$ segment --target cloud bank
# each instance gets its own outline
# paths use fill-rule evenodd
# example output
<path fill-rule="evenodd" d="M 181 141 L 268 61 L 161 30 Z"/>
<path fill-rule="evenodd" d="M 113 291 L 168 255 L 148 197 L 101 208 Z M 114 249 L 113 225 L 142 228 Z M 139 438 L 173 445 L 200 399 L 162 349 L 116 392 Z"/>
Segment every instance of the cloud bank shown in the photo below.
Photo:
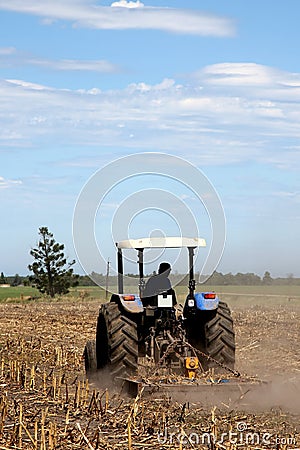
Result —
<path fill-rule="evenodd" d="M 15 180 L 5 179 L 4 177 L 0 176 L 0 190 L 3 189 L 7 189 L 14 186 L 22 184 L 22 181 L 20 180 Z"/>
<path fill-rule="evenodd" d="M 34 0 L 0 0 L 0 10 L 3 10 L 34 15 L 44 18 L 49 25 L 52 20 L 61 20 L 73 22 L 73 26 L 97 29 L 110 30 L 140 29 L 155 30 L 160 30 L 168 32 L 200 35 L 207 36 L 226 37 L 235 35 L 235 27 L 232 20 L 217 15 L 202 13 L 197 11 L 164 7 L 153 7 L 145 6 L 140 2 L 122 0 L 115 2 L 110 6 L 100 6 L 93 2 L 85 0 L 44 0 L 41 2 Z"/>
<path fill-rule="evenodd" d="M 145 5 L 141 2 L 139 0 L 135 1 L 131 1 L 122 0 L 114 2 L 111 5 L 111 7 L 120 7 L 133 8 L 144 7 Z"/>
<path fill-rule="evenodd" d="M 40 58 L 20 52 L 16 48 L 10 47 L 12 48 L 0 48 L 0 67 L 36 66 L 41 68 L 59 71 L 82 71 L 89 72 L 110 73 L 114 73 L 120 70 L 118 66 L 105 60 L 73 60 L 67 59 L 55 60 Z"/>
<path fill-rule="evenodd" d="M 300 74 L 284 72 L 270 67 L 247 63 L 233 64 L 227 63 L 204 67 L 190 77 L 186 83 L 180 84 L 173 79 L 165 79 L 153 86 L 144 82 L 132 84 L 121 90 L 102 91 L 97 87 L 87 90 L 62 90 L 30 83 L 23 80 L 4 80 L 0 82 L 0 95 L 2 99 L 2 108 L 0 112 L 0 147 L 12 146 L 27 147 L 41 146 L 45 142 L 59 145 L 65 142 L 69 145 L 129 148 L 143 150 L 182 151 L 200 155 L 204 163 L 232 163 L 251 159 L 283 166 L 295 167 L 300 164 L 299 149 L 300 127 Z"/>

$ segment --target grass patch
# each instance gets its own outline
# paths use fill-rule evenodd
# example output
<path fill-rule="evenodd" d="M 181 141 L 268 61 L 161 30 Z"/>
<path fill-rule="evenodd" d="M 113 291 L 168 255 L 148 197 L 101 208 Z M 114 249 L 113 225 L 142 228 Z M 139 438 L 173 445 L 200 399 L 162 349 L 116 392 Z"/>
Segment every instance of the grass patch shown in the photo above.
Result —
<path fill-rule="evenodd" d="M 213 286 L 199 285 L 195 290 L 199 292 L 214 291 L 222 298 L 222 294 L 227 297 L 231 294 L 234 296 L 258 296 L 261 298 L 271 296 L 276 296 L 284 298 L 300 297 L 300 286 L 226 286 Z M 32 301 L 27 297 L 39 297 L 39 301 L 52 300 L 48 297 L 43 295 L 35 288 L 23 286 L 0 288 L 0 302 L 23 302 Z M 109 292 L 106 300 L 105 290 L 97 286 L 81 286 L 70 289 L 70 293 L 64 296 L 57 296 L 55 300 L 65 301 L 72 300 L 77 300 L 82 301 L 95 299 L 102 303 L 110 300 L 111 293 Z M 185 286 L 176 286 L 175 289 L 178 301 L 183 303 L 188 293 L 188 288 Z M 125 288 L 126 293 L 137 293 L 137 288 Z M 117 293 L 117 287 L 109 288 Z"/>
<path fill-rule="evenodd" d="M 8 300 L 10 301 L 14 300 L 19 301 L 28 301 L 28 297 L 38 297 L 41 295 L 38 290 L 32 287 L 24 286 L 17 286 L 15 287 L 0 287 L 0 302 L 5 302 Z"/>
<path fill-rule="evenodd" d="M 283 285 L 277 285 L 279 286 L 274 285 L 250 286 L 207 286 L 203 285 L 201 290 L 207 291 L 211 290 L 216 292 L 221 295 L 222 293 L 226 294 L 230 293 L 234 294 L 255 295 L 273 295 L 296 296 L 300 296 L 300 286 L 292 285 L 287 286 Z"/>
<path fill-rule="evenodd" d="M 97 286 L 81 286 L 74 288 L 70 289 L 70 293 L 63 297 L 70 297 L 81 300 L 90 299 L 96 299 L 100 300 L 101 303 L 105 301 L 106 299 L 105 290 Z M 109 301 L 111 293 L 108 293 L 107 300 L 108 301 Z"/>

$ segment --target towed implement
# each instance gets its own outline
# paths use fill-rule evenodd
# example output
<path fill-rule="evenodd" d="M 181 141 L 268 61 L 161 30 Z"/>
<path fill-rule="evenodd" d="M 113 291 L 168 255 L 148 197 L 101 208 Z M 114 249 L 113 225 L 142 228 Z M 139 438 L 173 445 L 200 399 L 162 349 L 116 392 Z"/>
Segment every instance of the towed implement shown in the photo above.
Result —
<path fill-rule="evenodd" d="M 126 390 L 133 396 L 142 392 L 155 396 L 165 394 L 171 397 L 179 395 L 185 399 L 191 392 L 193 401 L 201 401 L 205 404 L 216 403 L 217 398 L 222 402 L 230 400 L 235 401 L 244 396 L 256 383 L 243 379 L 235 369 L 235 338 L 233 322 L 228 305 L 220 300 L 214 292 L 196 292 L 196 283 L 194 277 L 194 253 L 196 248 L 206 246 L 205 240 L 200 238 L 165 237 L 167 238 L 149 238 L 125 240 L 117 243 L 118 283 L 118 294 L 112 294 L 110 301 L 101 306 L 97 322 L 96 339 L 87 342 L 84 353 L 87 376 L 106 368 L 115 382 L 121 381 Z M 188 252 L 189 278 L 188 293 L 183 307 L 177 303 L 175 291 L 166 282 L 166 272 L 153 277 L 151 290 L 144 280 L 144 250 L 148 248 L 181 248 L 186 247 Z M 123 251 L 127 249 L 136 249 L 138 255 L 139 275 L 139 294 L 124 294 L 123 273 Z"/>

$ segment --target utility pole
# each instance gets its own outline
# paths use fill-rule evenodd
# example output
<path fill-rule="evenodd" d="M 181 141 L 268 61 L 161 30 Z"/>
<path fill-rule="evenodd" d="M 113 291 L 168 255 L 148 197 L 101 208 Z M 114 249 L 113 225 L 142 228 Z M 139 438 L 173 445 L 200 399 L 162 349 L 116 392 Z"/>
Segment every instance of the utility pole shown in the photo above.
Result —
<path fill-rule="evenodd" d="M 106 279 L 106 284 L 105 297 L 107 301 L 108 295 L 108 284 L 109 278 L 110 264 L 109 257 L 107 263 Z"/>

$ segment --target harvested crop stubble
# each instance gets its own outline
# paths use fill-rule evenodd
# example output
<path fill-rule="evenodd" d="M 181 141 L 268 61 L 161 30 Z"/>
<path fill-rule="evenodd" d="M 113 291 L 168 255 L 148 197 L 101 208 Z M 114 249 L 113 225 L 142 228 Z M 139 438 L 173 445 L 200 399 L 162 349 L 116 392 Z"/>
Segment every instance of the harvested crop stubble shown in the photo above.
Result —
<path fill-rule="evenodd" d="M 250 307 L 240 309 L 236 308 L 233 315 L 235 323 L 237 343 L 237 367 L 242 371 L 257 374 L 262 377 L 272 378 L 276 375 L 288 374 L 293 375 L 300 374 L 300 348 L 298 344 L 299 338 L 300 308 L 300 299 L 299 302 L 292 306 L 287 305 L 281 306 L 276 305 L 260 306 L 254 305 Z"/>
<path fill-rule="evenodd" d="M 206 411 L 198 404 L 182 404 L 164 399 L 153 400 L 144 398 L 128 399 L 101 384 L 91 384 L 86 380 L 83 369 L 82 353 L 86 340 L 94 337 L 96 320 L 99 307 L 98 302 L 88 302 L 31 304 L 21 305 L 0 305 L 0 449 L 36 449 L 40 450 L 65 449 L 176 449 L 183 448 L 214 449 L 234 448 L 253 449 L 266 448 L 289 449 L 300 447 L 299 414 L 288 413 L 278 408 L 255 414 L 233 411 L 221 412 L 216 410 Z M 252 311 L 237 312 L 238 360 L 246 366 L 251 368 L 245 348 L 249 347 L 254 361 L 264 356 L 259 354 L 270 341 L 269 333 L 273 332 L 273 340 L 278 339 L 278 330 L 266 325 L 278 313 L 265 309 L 263 318 L 257 317 L 259 330 L 249 336 L 249 327 L 255 327 L 255 316 Z M 285 366 L 289 360 L 292 368 L 296 354 L 292 346 L 287 349 L 281 341 L 278 347 L 276 366 L 282 362 Z M 291 319 L 290 311 L 281 311 L 282 325 Z M 245 442 L 247 430 L 256 442 Z M 230 432 L 240 434 L 231 437 L 232 442 L 237 436 L 240 442 L 230 443 Z M 244 330 L 241 326 L 245 316 L 249 317 Z M 262 441 L 267 432 L 270 440 Z M 292 324 L 289 332 L 292 339 L 293 328 Z M 261 321 L 265 321 L 265 328 L 261 328 Z M 239 431 L 240 424 L 247 428 Z M 259 347 L 254 344 L 254 340 L 259 341 Z"/>

